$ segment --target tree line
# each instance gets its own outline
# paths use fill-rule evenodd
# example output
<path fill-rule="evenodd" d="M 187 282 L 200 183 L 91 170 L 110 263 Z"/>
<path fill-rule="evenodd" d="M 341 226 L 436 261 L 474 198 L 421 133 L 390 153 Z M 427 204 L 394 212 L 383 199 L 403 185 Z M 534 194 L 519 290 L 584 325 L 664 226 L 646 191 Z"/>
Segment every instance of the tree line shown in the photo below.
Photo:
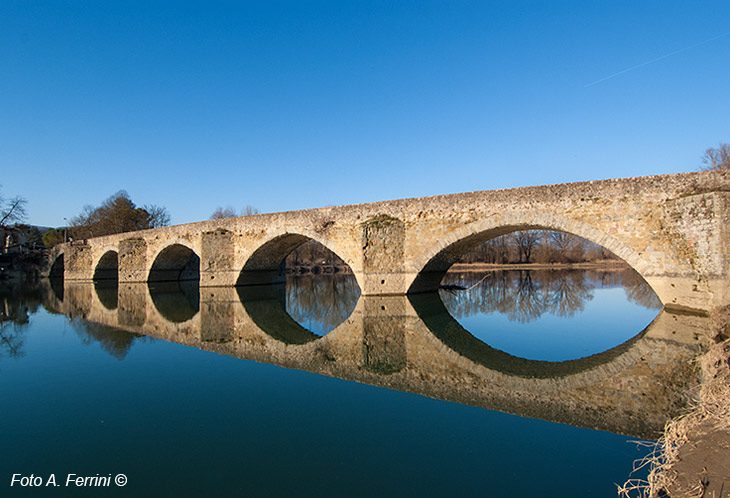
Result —
<path fill-rule="evenodd" d="M 539 263 L 543 264 L 595 262 L 601 261 L 618 260 L 617 256 L 601 246 L 575 235 L 563 232 L 544 230 L 523 230 L 491 239 L 481 244 L 463 256 L 459 262 L 464 263 L 511 264 Z"/>
<path fill-rule="evenodd" d="M 571 234 L 562 232 L 543 230 L 523 230 L 491 239 L 481 244 L 463 256 L 458 262 L 463 263 L 512 264 L 537 263 L 543 264 L 618 261 L 618 257 L 603 247 Z M 326 247 L 311 239 L 293 250 L 285 260 L 285 267 L 290 270 L 311 270 L 317 267 L 330 266 L 342 269 L 348 268 L 346 263 L 338 256 Z"/>
<path fill-rule="evenodd" d="M 241 209 L 240 213 L 237 213 L 234 207 L 230 205 L 224 206 L 218 206 L 211 215 L 209 219 L 213 220 L 241 216 L 247 216 L 252 215 L 259 214 L 259 210 L 255 207 L 248 204 Z"/>

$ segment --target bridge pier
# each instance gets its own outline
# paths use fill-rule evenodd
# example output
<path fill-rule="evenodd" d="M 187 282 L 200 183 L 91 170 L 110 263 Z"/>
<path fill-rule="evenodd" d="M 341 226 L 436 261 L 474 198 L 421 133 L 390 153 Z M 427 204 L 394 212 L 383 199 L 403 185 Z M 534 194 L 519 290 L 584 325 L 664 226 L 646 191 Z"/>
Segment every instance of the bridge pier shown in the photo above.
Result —
<path fill-rule="evenodd" d="M 370 296 L 387 295 L 404 295 L 407 291 L 407 276 L 404 271 L 406 254 L 405 249 L 406 229 L 403 221 L 389 215 L 381 214 L 369 219 L 361 224 L 362 232 L 362 246 L 363 268 L 362 273 L 359 279 L 362 295 Z"/>
<path fill-rule="evenodd" d="M 232 286 L 236 284 L 240 270 L 235 267 L 235 247 L 234 234 L 228 230 L 222 228 L 204 232 L 201 235 L 200 274 L 200 287 L 211 287 Z"/>
<path fill-rule="evenodd" d="M 387 297 L 364 297 L 364 315 L 362 319 L 363 341 L 363 368 L 382 375 L 389 375 L 402 370 L 406 366 L 407 360 L 406 335 L 408 317 L 406 315 L 407 298 L 403 296 L 391 296 Z"/>
<path fill-rule="evenodd" d="M 91 281 L 93 277 L 93 273 L 91 247 L 87 245 L 74 244 L 70 244 L 64 252 L 64 266 L 65 264 L 64 280 L 71 281 Z"/>
<path fill-rule="evenodd" d="M 118 279 L 119 283 L 145 282 L 148 280 L 149 270 L 147 262 L 147 242 L 142 238 L 127 238 L 119 241 L 118 248 Z"/>
<path fill-rule="evenodd" d="M 698 280 L 696 276 L 686 276 L 676 275 L 674 276 L 646 276 L 645 279 L 652 288 L 667 309 L 681 311 L 708 311 L 712 309 L 729 303 L 730 282 L 722 278 L 706 278 Z"/>

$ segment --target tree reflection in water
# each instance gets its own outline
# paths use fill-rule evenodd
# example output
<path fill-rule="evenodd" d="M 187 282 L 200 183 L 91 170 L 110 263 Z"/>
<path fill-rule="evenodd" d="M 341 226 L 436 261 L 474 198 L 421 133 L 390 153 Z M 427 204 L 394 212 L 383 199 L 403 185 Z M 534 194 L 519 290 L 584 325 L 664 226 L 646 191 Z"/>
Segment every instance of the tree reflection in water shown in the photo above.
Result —
<path fill-rule="evenodd" d="M 581 274 L 574 272 L 567 272 L 563 271 L 554 278 L 547 278 L 545 285 L 547 289 L 545 293 L 545 298 L 548 310 L 550 313 L 560 317 L 570 317 L 575 315 L 575 313 L 584 309 L 586 301 L 593 299 L 592 292 L 593 286 L 585 280 Z"/>
<path fill-rule="evenodd" d="M 324 335 L 336 328 L 350 316 L 354 309 L 360 295 L 360 289 L 354 276 L 348 273 L 336 273 L 338 274 L 300 275 L 287 275 L 285 308 L 288 314 L 304 328 L 318 335 Z"/>
<path fill-rule="evenodd" d="M 41 304 L 40 294 L 37 285 L 27 285 L 6 285 L 0 286 L 0 357 L 4 355 L 13 358 L 23 356 L 23 348 L 27 327 L 30 321 L 30 316 L 36 313 Z"/>
<path fill-rule="evenodd" d="M 491 272 L 482 280 L 483 274 L 476 272 L 449 272 L 443 280 L 443 285 L 458 285 L 470 290 L 450 292 L 440 291 L 441 297 L 449 311 L 457 318 L 495 312 L 508 316 L 510 320 L 525 323 L 535 321 L 546 313 L 567 319 L 584 310 L 586 303 L 592 299 L 595 286 L 608 287 L 623 286 L 628 300 L 648 309 L 661 309 L 661 303 L 652 289 L 636 271 L 628 269 L 609 271 L 567 270 L 499 270 Z"/>
<path fill-rule="evenodd" d="M 662 309 L 662 304 L 657 295 L 644 279 L 634 270 L 629 268 L 619 271 L 599 271 L 591 270 L 585 271 L 586 279 L 602 287 L 613 287 L 622 286 L 629 301 L 648 309 Z"/>
<path fill-rule="evenodd" d="M 633 271 L 625 272 L 620 284 L 624 287 L 627 298 L 631 301 L 639 305 L 649 309 L 662 309 L 662 304 L 655 292 L 637 272 Z"/>
<path fill-rule="evenodd" d="M 2 320 L 0 323 L 0 357 L 4 355 L 12 358 L 24 356 L 22 350 L 25 338 L 24 333 L 25 331 L 23 325 L 14 322 Z"/>
<path fill-rule="evenodd" d="M 515 356 L 532 360 L 557 362 L 587 357 L 607 350 L 636 336 L 655 318 L 660 305 L 652 290 L 640 276 L 629 268 L 599 271 L 575 270 L 504 270 L 487 273 L 449 273 L 443 283 L 450 288 L 460 287 L 469 290 L 441 291 L 440 296 L 445 307 L 461 326 L 477 339 L 492 347 Z"/>
<path fill-rule="evenodd" d="M 142 335 L 129 332 L 79 318 L 71 318 L 70 323 L 74 330 L 80 338 L 82 343 L 87 346 L 98 342 L 102 350 L 119 360 L 123 360 L 126 356 L 136 340 L 148 340 L 147 336 Z"/>

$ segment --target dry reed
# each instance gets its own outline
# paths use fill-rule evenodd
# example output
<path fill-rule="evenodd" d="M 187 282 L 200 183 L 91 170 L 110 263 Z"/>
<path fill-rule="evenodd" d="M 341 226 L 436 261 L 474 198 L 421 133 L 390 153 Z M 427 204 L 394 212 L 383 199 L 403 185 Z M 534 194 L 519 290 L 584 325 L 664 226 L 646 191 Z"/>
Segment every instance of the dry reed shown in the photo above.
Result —
<path fill-rule="evenodd" d="M 696 402 L 691 405 L 688 412 L 668 422 L 665 426 L 663 436 L 655 443 L 641 443 L 653 447 L 648 455 L 634 464 L 634 471 L 649 466 L 647 479 L 631 479 L 618 488 L 618 496 L 623 497 L 658 498 L 669 495 L 667 491 L 679 476 L 675 468 L 680 450 L 693 437 L 697 437 L 696 431 L 701 425 L 712 430 L 730 430 L 730 339 L 726 339 L 730 323 L 730 308 L 724 308 L 713 313 L 715 344 L 704 354 L 696 359 L 700 374 L 701 382 Z M 685 493 L 686 497 L 704 497 L 705 483 L 698 474 L 697 485 Z"/>

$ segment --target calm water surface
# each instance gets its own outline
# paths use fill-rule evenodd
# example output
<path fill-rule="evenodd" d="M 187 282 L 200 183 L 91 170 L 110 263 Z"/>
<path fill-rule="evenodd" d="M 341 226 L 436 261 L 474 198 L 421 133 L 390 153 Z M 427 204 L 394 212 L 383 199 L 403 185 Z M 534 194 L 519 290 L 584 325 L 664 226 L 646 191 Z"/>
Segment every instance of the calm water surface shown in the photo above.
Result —
<path fill-rule="evenodd" d="M 623 483 L 646 450 L 631 442 L 656 430 L 677 406 L 623 406 L 642 393 L 626 393 L 615 384 L 627 381 L 657 339 L 645 330 L 659 312 L 655 299 L 633 276 L 592 272 L 536 273 L 496 272 L 472 289 L 419 297 L 362 298 L 354 280 L 342 275 L 292 278 L 286 287 L 203 290 L 178 286 L 64 286 L 51 288 L 0 290 L 0 383 L 5 429 L 0 435 L 1 496 L 515 496 L 616 496 L 616 483 Z M 125 488 L 70 489 L 63 486 L 67 473 L 90 476 L 127 475 Z M 8 486 L 13 473 L 57 477 L 60 487 L 36 490 Z M 690 352 L 668 341 L 656 368 Z M 445 282 L 472 287 L 483 274 L 450 274 Z M 657 383 L 643 372 L 634 383 Z"/>
<path fill-rule="evenodd" d="M 633 271 L 609 272 L 559 270 L 555 271 L 510 271 L 449 273 L 444 283 L 467 287 L 477 286 L 467 292 L 453 292 L 441 291 L 441 297 L 450 313 L 465 328 L 482 341 L 493 347 L 523 358 L 550 361 L 565 361 L 597 354 L 623 343 L 635 336 L 652 322 L 661 308 L 661 303 L 648 285 Z"/>

